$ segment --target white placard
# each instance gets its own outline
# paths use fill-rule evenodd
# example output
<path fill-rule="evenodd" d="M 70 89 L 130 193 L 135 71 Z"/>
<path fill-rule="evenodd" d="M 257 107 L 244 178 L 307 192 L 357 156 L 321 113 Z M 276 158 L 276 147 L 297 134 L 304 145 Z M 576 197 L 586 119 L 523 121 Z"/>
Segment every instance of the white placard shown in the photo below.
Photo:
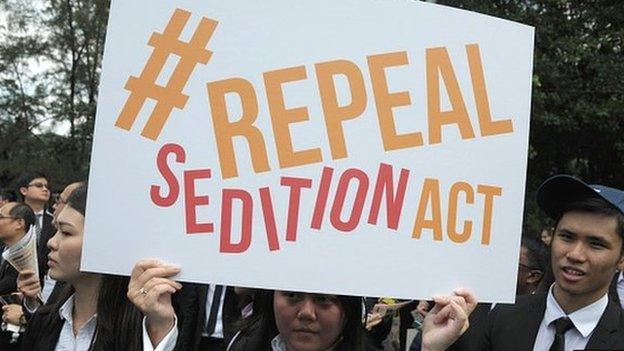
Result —
<path fill-rule="evenodd" d="M 86 271 L 128 274 L 138 259 L 156 258 L 183 266 L 180 280 L 241 286 L 399 298 L 423 298 L 466 285 L 482 300 L 511 302 L 514 298 L 523 209 L 528 142 L 534 28 L 497 18 L 421 2 L 360 0 L 268 1 L 114 0 L 111 6 L 96 122 L 82 267 Z"/>

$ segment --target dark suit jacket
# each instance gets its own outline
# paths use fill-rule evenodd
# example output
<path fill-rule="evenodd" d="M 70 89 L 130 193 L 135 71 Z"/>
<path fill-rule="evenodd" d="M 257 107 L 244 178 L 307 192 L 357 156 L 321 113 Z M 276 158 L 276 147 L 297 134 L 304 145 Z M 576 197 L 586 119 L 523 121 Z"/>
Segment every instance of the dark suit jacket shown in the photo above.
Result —
<path fill-rule="evenodd" d="M 173 296 L 172 302 L 178 318 L 178 329 L 179 333 L 175 349 L 176 351 L 195 350 L 199 350 L 199 345 L 204 327 L 206 322 L 206 302 L 208 291 L 208 285 L 184 283 L 182 289 Z M 238 301 L 233 287 L 227 287 L 225 293 L 222 320 L 223 325 L 224 341 L 226 347 L 234 334 L 233 323 L 240 318 L 240 313 L 238 307 Z"/>
<path fill-rule="evenodd" d="M 489 314 L 476 350 L 519 351 L 532 350 L 546 307 L 546 294 L 531 295 L 519 297 L 515 305 L 499 305 Z M 586 347 L 588 349 L 611 350 L 619 350 L 624 349 L 624 316 L 620 307 L 610 300 Z"/>
<path fill-rule="evenodd" d="M 63 322 L 58 314 L 58 310 L 49 305 L 45 305 L 40 307 L 30 320 L 28 322 L 28 326 L 25 333 L 22 338 L 21 351 L 54 351 L 62 329 Z"/>
<path fill-rule="evenodd" d="M 0 295 L 10 294 L 17 291 L 17 285 L 16 281 L 18 273 L 16 269 L 10 264 L 6 261 L 4 259 L 0 265 Z"/>
<path fill-rule="evenodd" d="M 37 244 L 37 253 L 39 270 L 40 280 L 43 287 L 44 278 L 47 273 L 48 269 L 47 263 L 48 259 L 47 256 L 49 252 L 47 245 L 48 240 L 54 236 L 56 229 L 52 224 L 53 216 L 48 212 L 44 210 L 41 235 Z"/>
<path fill-rule="evenodd" d="M 617 292 L 617 283 L 620 273 L 621 272 L 617 272 L 614 276 L 611 284 L 609 288 L 609 299 L 613 301 L 619 306 L 621 307 L 620 297 L 619 296 Z"/>

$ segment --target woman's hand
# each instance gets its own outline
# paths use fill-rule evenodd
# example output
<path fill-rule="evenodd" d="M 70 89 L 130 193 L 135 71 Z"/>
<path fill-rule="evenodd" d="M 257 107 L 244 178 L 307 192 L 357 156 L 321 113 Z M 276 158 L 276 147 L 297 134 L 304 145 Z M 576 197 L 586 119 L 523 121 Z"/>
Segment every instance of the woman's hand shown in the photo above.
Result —
<path fill-rule="evenodd" d="M 453 296 L 434 297 L 435 306 L 430 310 L 425 319 L 423 324 L 422 339 L 422 351 L 440 351 L 445 350 L 451 345 L 465 332 L 469 325 L 468 318 L 476 306 L 477 302 L 473 294 L 469 291 L 465 289 L 458 289 Z"/>
<path fill-rule="evenodd" d="M 2 307 L 3 312 L 2 319 L 5 322 L 15 325 L 21 325 L 22 318 L 23 314 L 22 306 L 17 304 L 9 304 Z"/>
<path fill-rule="evenodd" d="M 169 265 L 159 261 L 153 260 L 144 260 L 138 262 L 133 269 L 128 288 L 127 296 L 134 305 L 145 315 L 147 330 L 151 341 L 154 346 L 158 345 L 160 342 L 171 330 L 174 324 L 175 314 L 171 301 L 171 295 L 183 287 L 180 283 L 174 281 L 170 278 L 176 275 L 180 272 L 180 267 Z"/>

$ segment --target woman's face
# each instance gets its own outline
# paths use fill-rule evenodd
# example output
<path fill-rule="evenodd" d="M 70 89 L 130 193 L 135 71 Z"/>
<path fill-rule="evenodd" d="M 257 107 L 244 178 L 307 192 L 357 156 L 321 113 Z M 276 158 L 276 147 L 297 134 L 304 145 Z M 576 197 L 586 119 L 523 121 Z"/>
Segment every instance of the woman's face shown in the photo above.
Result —
<path fill-rule="evenodd" d="M 331 350 L 340 338 L 346 321 L 344 310 L 338 298 L 334 295 L 313 294 L 294 292 L 276 291 L 274 295 L 274 309 L 276 324 L 282 338 L 290 351 L 320 351 Z"/>
<path fill-rule="evenodd" d="M 56 280 L 72 283 L 76 281 L 81 275 L 79 268 L 80 264 L 83 234 L 84 224 L 84 216 L 79 212 L 69 206 L 65 206 L 59 214 L 56 220 L 57 228 L 56 234 L 49 240 L 47 244 L 50 251 L 48 255 L 49 276 Z"/>

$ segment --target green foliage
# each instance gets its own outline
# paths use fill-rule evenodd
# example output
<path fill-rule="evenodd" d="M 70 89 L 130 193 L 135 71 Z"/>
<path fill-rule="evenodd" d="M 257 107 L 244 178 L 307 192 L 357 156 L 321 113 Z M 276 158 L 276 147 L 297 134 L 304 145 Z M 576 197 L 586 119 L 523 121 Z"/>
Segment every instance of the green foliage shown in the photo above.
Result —
<path fill-rule="evenodd" d="M 0 3 L 0 7 L 7 20 L 0 30 L 0 114 L 0 187 L 10 186 L 10 181 L 26 170 L 41 170 L 49 175 L 54 184 L 60 187 L 73 180 L 86 178 L 88 170 L 100 72 L 108 14 L 109 1 L 69 0 L 5 0 Z M 63 122 L 70 126 L 67 135 L 58 135 L 52 132 L 54 127 Z"/>

